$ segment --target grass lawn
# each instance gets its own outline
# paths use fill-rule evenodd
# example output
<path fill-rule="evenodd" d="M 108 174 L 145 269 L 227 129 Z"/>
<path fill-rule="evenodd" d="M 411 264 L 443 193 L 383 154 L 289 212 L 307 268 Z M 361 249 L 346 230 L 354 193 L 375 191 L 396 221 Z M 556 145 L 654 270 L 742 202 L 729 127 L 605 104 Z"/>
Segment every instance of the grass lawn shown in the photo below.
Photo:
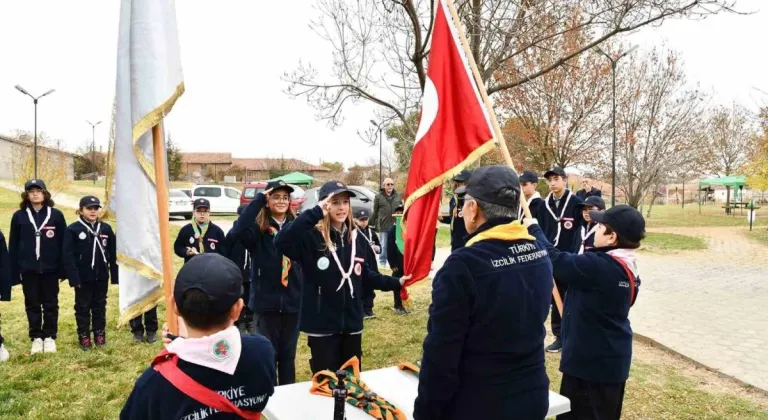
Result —
<path fill-rule="evenodd" d="M 698 237 L 678 234 L 654 232 L 648 232 L 645 239 L 642 243 L 641 251 L 658 252 L 693 250 L 703 250 L 707 249 L 707 245 L 704 239 Z"/>
<path fill-rule="evenodd" d="M 758 229 L 753 228 L 753 231 L 747 231 L 743 233 L 749 238 L 763 243 L 768 245 L 768 228 L 756 228 Z"/>
<path fill-rule="evenodd" d="M 740 226 L 748 227 L 746 212 L 738 209 L 734 215 L 725 215 L 724 210 L 721 203 L 701 207 L 701 215 L 697 205 L 686 205 L 685 210 L 679 206 L 663 205 L 654 205 L 649 218 L 647 214 L 648 207 L 643 207 L 643 216 L 646 217 L 647 228 L 668 227 Z M 759 209 L 757 214 L 758 216 L 755 224 L 758 226 L 768 226 L 768 217 L 761 217 L 761 212 L 768 216 L 768 209 Z"/>

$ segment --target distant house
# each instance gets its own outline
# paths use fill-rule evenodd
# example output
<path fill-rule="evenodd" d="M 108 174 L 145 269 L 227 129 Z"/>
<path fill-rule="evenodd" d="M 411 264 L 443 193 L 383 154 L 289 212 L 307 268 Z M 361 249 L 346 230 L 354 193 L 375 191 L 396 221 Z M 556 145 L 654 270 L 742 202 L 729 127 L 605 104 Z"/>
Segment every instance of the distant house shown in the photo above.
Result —
<path fill-rule="evenodd" d="M 182 153 L 182 173 L 185 178 L 190 179 L 204 178 L 219 181 L 223 180 L 225 174 L 236 176 L 238 182 L 262 181 L 272 178 L 274 174 L 280 172 L 285 173 L 299 171 L 312 176 L 321 181 L 326 179 L 331 171 L 323 166 L 313 165 L 297 159 L 287 158 L 233 158 L 231 153 Z"/>
<path fill-rule="evenodd" d="M 0 135 L 0 179 L 14 179 L 14 164 L 19 165 L 19 159 L 32 159 L 34 152 L 32 142 L 15 138 Z M 66 168 L 66 177 L 69 181 L 74 180 L 75 155 L 68 152 L 38 145 L 38 166 L 46 164 L 52 160 L 63 160 Z"/>
<path fill-rule="evenodd" d="M 218 180 L 223 178 L 223 173 L 227 171 L 232 165 L 232 157 L 231 153 L 182 153 L 182 176 L 187 179 L 206 178 L 212 178 Z"/>

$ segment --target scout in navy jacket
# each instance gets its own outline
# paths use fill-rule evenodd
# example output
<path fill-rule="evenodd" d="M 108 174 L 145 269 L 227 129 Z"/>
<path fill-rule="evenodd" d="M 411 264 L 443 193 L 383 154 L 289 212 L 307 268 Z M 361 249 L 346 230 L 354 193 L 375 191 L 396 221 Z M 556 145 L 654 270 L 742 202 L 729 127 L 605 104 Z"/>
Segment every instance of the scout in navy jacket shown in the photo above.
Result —
<path fill-rule="evenodd" d="M 568 252 L 576 252 L 575 246 L 575 242 L 579 232 L 579 227 L 582 222 L 581 210 L 582 202 L 579 198 L 574 195 L 570 190 L 566 189 L 563 194 L 560 200 L 556 200 L 552 192 L 544 199 L 543 208 L 539 209 L 539 222 L 548 239 L 555 244 L 558 249 Z"/>
<path fill-rule="evenodd" d="M 61 250 L 63 245 L 64 233 L 67 227 L 63 213 L 49 205 L 44 205 L 36 212 L 31 206 L 27 205 L 13 214 L 11 221 L 10 236 L 8 245 L 11 263 L 11 278 L 14 285 L 20 283 L 22 274 L 27 272 L 40 273 L 56 273 L 61 279 L 65 278 L 61 256 Z M 39 239 L 39 249 L 37 244 Z"/>
<path fill-rule="evenodd" d="M 545 210 L 544 202 L 537 190 L 539 179 L 535 171 L 524 171 L 520 176 L 521 191 L 525 195 L 532 217 L 540 220 L 544 218 L 540 216 Z M 521 205 L 518 212 L 518 220 L 524 220 L 524 215 L 523 208 Z"/>
<path fill-rule="evenodd" d="M 81 217 L 78 222 L 72 223 L 66 230 L 64 235 L 63 254 L 63 260 L 70 286 L 75 287 L 85 283 L 89 283 L 111 279 L 112 284 L 119 284 L 118 265 L 116 259 L 116 241 L 114 232 L 109 224 L 97 220 L 95 224 L 90 224 Z"/>
<path fill-rule="evenodd" d="M 183 227 L 180 231 L 174 244 L 174 250 L 177 256 L 183 258 L 186 264 L 195 255 L 207 253 L 217 253 L 221 255 L 227 255 L 226 248 L 226 238 L 222 229 L 209 220 L 210 210 L 210 202 L 206 199 L 196 199 L 193 204 L 194 208 L 194 220 L 189 224 Z"/>
<path fill-rule="evenodd" d="M 12 283 L 11 274 L 11 263 L 5 237 L 1 231 L 0 234 L 0 301 L 11 301 L 11 295 Z"/>
<path fill-rule="evenodd" d="M 590 249 L 594 247 L 595 233 L 598 227 L 596 222 L 591 219 L 589 215 L 590 211 L 601 211 L 605 210 L 605 202 L 601 197 L 593 196 L 589 196 L 580 206 L 582 214 L 582 221 L 579 226 L 579 232 L 573 239 L 577 242 L 574 246 L 578 254 L 583 254 L 585 250 Z"/>
<path fill-rule="evenodd" d="M 251 270 L 252 266 L 250 253 L 241 242 L 234 237 L 234 231 L 236 231 L 238 222 L 234 221 L 231 229 L 225 234 L 226 243 L 227 257 L 235 263 L 240 268 L 244 284 L 251 283 Z M 246 297 L 246 302 L 248 297 Z"/>

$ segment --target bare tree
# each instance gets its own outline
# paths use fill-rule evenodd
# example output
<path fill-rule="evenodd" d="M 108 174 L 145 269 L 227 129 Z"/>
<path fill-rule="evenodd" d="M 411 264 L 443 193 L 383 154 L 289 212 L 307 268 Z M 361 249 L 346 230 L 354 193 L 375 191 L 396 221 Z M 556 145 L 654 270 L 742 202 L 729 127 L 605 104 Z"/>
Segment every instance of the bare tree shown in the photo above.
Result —
<path fill-rule="evenodd" d="M 729 108 L 721 106 L 713 110 L 709 118 L 708 127 L 709 154 L 711 158 L 711 171 L 720 175 L 729 176 L 742 169 L 753 155 L 758 139 L 758 133 L 753 117 L 747 109 L 735 103 Z M 726 186 L 726 202 L 730 202 L 730 186 Z"/>
<path fill-rule="evenodd" d="M 379 120 L 388 125 L 396 121 L 409 129 L 408 118 L 416 110 L 427 78 L 426 70 L 437 0 L 315 0 L 319 15 L 309 26 L 333 48 L 332 68 L 321 73 L 309 63 L 300 63 L 296 69 L 283 75 L 288 84 L 287 93 L 295 97 L 304 97 L 317 111 L 318 117 L 327 121 L 332 126 L 342 124 L 344 108 L 364 100 L 377 105 Z M 647 25 L 659 25 L 669 18 L 701 18 L 724 11 L 733 11 L 734 0 L 455 0 L 459 15 L 466 28 L 473 56 L 490 94 L 504 91 L 527 83 L 558 68 L 584 52 L 619 34 L 629 33 Z M 519 67 L 527 53 L 554 39 L 566 36 L 575 31 L 585 31 L 591 35 L 570 46 L 567 50 L 512 78 L 502 80 L 496 75 L 504 68 Z"/>

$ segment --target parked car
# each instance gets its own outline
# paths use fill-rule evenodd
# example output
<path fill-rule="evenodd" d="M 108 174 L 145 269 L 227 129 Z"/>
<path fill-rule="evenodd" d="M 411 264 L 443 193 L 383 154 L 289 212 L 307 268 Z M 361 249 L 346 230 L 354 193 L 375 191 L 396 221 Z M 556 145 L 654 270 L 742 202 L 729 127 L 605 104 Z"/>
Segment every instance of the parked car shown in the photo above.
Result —
<path fill-rule="evenodd" d="M 240 200 L 240 205 L 246 205 L 252 201 L 258 193 L 265 191 L 267 184 L 266 182 L 252 182 L 248 184 L 244 184 Z M 301 204 L 305 201 L 305 190 L 297 185 L 289 184 L 295 191 L 291 194 L 291 209 L 296 212 Z"/>
<path fill-rule="evenodd" d="M 192 189 L 187 188 L 183 188 L 181 189 L 177 189 L 177 191 L 180 191 L 186 195 L 190 198 L 192 197 Z"/>
<path fill-rule="evenodd" d="M 370 214 L 372 211 L 373 203 L 376 193 L 369 189 L 363 186 L 348 186 L 349 189 L 357 195 L 351 199 L 352 212 L 354 212 L 360 209 L 366 209 Z M 316 206 L 319 201 L 318 197 L 320 188 L 313 188 L 306 191 L 304 195 L 305 200 L 299 208 L 299 212 L 310 209 Z"/>
<path fill-rule="evenodd" d="M 193 188 L 192 195 L 192 199 L 204 198 L 209 200 L 211 204 L 211 213 L 236 213 L 241 201 L 241 192 L 234 188 L 220 185 L 198 185 Z"/>
<path fill-rule="evenodd" d="M 190 220 L 192 218 L 193 210 L 193 200 L 181 190 L 175 189 L 171 189 L 169 192 L 169 216 L 183 216 L 186 220 Z"/>

